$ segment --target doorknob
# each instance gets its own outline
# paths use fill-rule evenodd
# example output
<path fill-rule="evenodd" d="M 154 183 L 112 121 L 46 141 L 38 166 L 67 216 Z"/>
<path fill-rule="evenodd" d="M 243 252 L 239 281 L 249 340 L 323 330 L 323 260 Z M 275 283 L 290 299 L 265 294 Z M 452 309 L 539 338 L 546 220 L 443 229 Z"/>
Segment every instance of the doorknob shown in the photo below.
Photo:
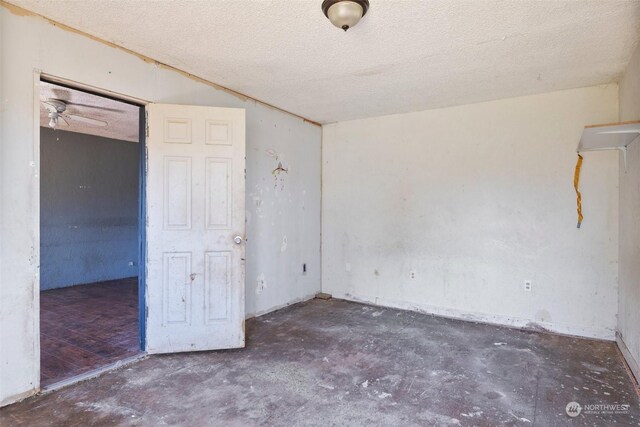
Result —
<path fill-rule="evenodd" d="M 235 236 L 234 239 L 233 239 L 235 243 L 239 245 L 240 244 L 241 244 L 243 239 L 242 238 L 242 237 L 238 235 L 239 236 Z"/>

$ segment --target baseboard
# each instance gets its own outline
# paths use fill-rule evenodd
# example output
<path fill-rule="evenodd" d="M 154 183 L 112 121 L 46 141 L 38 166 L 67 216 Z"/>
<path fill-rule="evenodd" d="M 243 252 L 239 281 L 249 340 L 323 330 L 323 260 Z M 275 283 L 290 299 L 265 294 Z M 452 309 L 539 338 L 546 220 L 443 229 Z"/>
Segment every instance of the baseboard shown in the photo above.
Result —
<path fill-rule="evenodd" d="M 20 393 L 7 397 L 1 401 L 0 402 L 0 408 L 8 405 L 16 403 L 34 395 L 37 394 L 38 390 L 37 391 L 36 387 L 25 392 Z"/>
<path fill-rule="evenodd" d="M 291 305 L 310 300 L 315 298 L 316 292 L 314 293 L 288 301 L 287 303 L 271 307 L 269 309 L 258 311 L 254 313 L 249 313 L 245 314 L 245 319 L 247 320 L 255 317 L 259 317 L 273 312 L 287 307 Z"/>
<path fill-rule="evenodd" d="M 634 358 L 631 352 L 627 346 L 619 332 L 616 332 L 616 343 L 626 362 L 632 374 L 635 378 L 637 384 L 640 384 L 640 365 L 638 361 Z"/>
<path fill-rule="evenodd" d="M 333 294 L 333 298 L 356 302 L 423 313 L 453 319 L 508 327 L 527 330 L 534 330 L 570 336 L 610 341 L 615 341 L 615 330 L 605 328 L 592 328 L 561 323 L 545 322 L 538 322 L 524 318 L 475 312 L 470 312 L 453 309 L 378 298 L 344 293 L 346 294 Z"/>

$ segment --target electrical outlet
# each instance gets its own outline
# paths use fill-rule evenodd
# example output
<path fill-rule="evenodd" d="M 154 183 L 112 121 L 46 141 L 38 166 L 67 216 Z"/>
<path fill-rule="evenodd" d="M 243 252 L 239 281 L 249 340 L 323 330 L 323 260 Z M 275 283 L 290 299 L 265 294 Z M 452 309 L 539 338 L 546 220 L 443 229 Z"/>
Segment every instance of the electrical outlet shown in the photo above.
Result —
<path fill-rule="evenodd" d="M 532 281 L 530 280 L 525 280 L 524 283 L 524 291 L 530 292 L 532 289 Z"/>
<path fill-rule="evenodd" d="M 416 278 L 416 274 L 415 270 L 410 270 L 409 274 L 409 278 L 411 279 L 415 279 Z"/>
<path fill-rule="evenodd" d="M 135 266 L 135 262 L 133 261 L 129 261 L 128 264 L 128 266 L 132 267 Z"/>

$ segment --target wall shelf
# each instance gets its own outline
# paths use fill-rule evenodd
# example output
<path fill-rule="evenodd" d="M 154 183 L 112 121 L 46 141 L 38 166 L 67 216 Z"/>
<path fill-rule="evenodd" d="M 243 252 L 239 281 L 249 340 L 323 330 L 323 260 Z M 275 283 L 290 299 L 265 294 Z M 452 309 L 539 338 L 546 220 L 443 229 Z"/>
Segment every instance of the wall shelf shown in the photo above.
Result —
<path fill-rule="evenodd" d="M 640 140 L 640 121 L 623 122 L 585 126 L 579 143 L 577 148 L 578 160 L 575 168 L 574 179 L 574 186 L 577 198 L 577 211 L 578 217 L 577 228 L 580 228 L 583 219 L 582 208 L 582 196 L 579 187 L 580 172 L 583 158 L 580 153 L 588 151 L 611 150 L 620 150 L 623 155 L 624 167 L 626 173 L 627 165 L 627 147 L 631 144 Z"/>
<path fill-rule="evenodd" d="M 623 154 L 625 169 L 626 171 L 626 152 L 629 145 L 640 140 L 640 121 L 625 122 L 595 125 L 585 126 L 577 150 L 578 153 L 587 151 L 610 150 L 620 150 Z"/>

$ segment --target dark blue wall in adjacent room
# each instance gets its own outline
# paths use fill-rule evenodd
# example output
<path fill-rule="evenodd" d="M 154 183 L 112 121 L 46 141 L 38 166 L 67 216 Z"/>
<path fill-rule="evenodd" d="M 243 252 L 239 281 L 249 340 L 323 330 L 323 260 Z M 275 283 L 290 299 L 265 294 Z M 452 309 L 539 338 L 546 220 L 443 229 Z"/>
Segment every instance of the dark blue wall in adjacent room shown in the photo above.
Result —
<path fill-rule="evenodd" d="M 40 280 L 42 290 L 135 276 L 138 270 L 138 189 L 139 147 L 137 143 L 57 130 L 41 127 L 40 229 L 41 251 Z"/>

